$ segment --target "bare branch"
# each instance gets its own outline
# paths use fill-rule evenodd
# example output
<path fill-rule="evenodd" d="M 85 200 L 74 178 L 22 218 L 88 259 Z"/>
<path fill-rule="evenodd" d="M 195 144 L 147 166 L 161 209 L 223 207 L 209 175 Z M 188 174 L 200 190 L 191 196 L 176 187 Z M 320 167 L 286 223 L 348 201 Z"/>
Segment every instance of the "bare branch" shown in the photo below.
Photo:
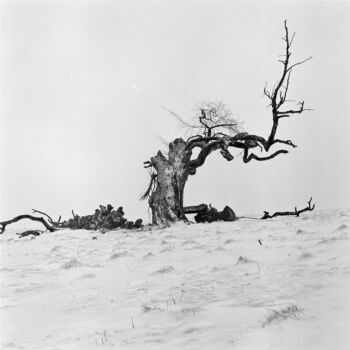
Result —
<path fill-rule="evenodd" d="M 220 149 L 220 140 L 216 140 L 218 141 L 213 141 L 209 143 L 207 143 L 201 147 L 201 150 L 196 159 L 190 161 L 189 167 L 192 168 L 197 168 L 203 165 L 205 161 L 209 154 L 218 149 Z"/>
<path fill-rule="evenodd" d="M 191 124 L 190 124 L 187 122 L 181 117 L 176 113 L 175 112 L 171 110 L 166 107 L 163 107 L 164 109 L 177 119 L 180 123 L 181 124 L 187 127 L 195 129 L 195 128 L 199 128 L 198 126 Z"/>
<path fill-rule="evenodd" d="M 265 82 L 265 86 L 263 91 L 265 96 L 267 96 L 270 100 L 271 98 L 271 93 L 270 92 L 267 88 L 267 82 Z"/>
<path fill-rule="evenodd" d="M 220 152 L 223 157 L 228 161 L 230 161 L 234 159 L 233 155 L 230 153 L 228 149 L 221 149 Z"/>
<path fill-rule="evenodd" d="M 296 63 L 289 67 L 287 71 L 291 71 L 293 68 L 306 62 L 312 59 L 313 57 L 311 56 L 306 59 L 302 61 Z"/>
<path fill-rule="evenodd" d="M 290 66 L 290 59 L 291 53 L 290 48 L 295 36 L 295 32 L 290 40 L 287 23 L 287 21 L 284 21 L 285 35 L 283 39 L 285 42 L 285 55 L 283 60 L 279 60 L 283 65 L 283 69 L 281 77 L 274 87 L 271 93 L 266 89 L 267 83 L 265 86 L 264 93 L 271 102 L 273 122 L 269 137 L 265 143 L 262 139 L 261 143 L 267 152 L 274 143 L 283 143 L 290 146 L 295 147 L 295 146 L 290 140 L 286 141 L 279 140 L 275 142 L 275 138 L 279 123 L 279 119 L 290 117 L 290 114 L 299 114 L 306 110 L 304 107 L 304 101 L 300 103 L 300 108 L 296 110 L 292 109 L 284 111 L 279 111 L 280 107 L 287 101 L 287 96 L 290 83 L 291 73 L 294 67 L 307 61 L 311 58 L 298 62 Z M 250 159 L 256 159 L 255 157 Z"/>
<path fill-rule="evenodd" d="M 10 220 L 6 221 L 0 222 L 0 234 L 4 232 L 7 225 L 17 222 L 24 219 L 28 219 L 34 221 L 41 222 L 45 227 L 47 229 L 51 232 L 53 232 L 57 229 L 47 223 L 44 218 L 40 217 L 33 217 L 35 216 L 24 214 L 26 215 L 20 215 Z"/>
<path fill-rule="evenodd" d="M 283 154 L 290 153 L 286 150 L 279 150 L 275 152 L 268 156 L 260 157 L 254 154 L 255 153 L 250 153 L 248 156 L 248 149 L 245 149 L 243 155 L 243 162 L 246 163 L 247 163 L 253 159 L 257 160 L 258 161 L 262 161 L 269 160 L 275 157 L 280 154 Z"/>
<path fill-rule="evenodd" d="M 300 102 L 299 103 L 300 107 L 299 110 L 295 110 L 279 111 L 277 113 L 279 118 L 283 117 L 282 116 L 282 115 L 293 114 L 299 114 L 305 111 L 309 110 L 311 109 L 305 109 L 304 106 L 304 101 Z"/>
<path fill-rule="evenodd" d="M 296 145 L 290 140 L 285 140 L 275 139 L 274 142 L 274 144 L 277 143 L 285 144 L 294 148 L 295 148 L 298 146 Z"/>
<path fill-rule="evenodd" d="M 225 124 L 221 124 L 215 125 L 211 127 L 210 126 L 210 130 L 212 130 L 216 128 L 223 127 L 231 127 L 238 126 L 238 123 L 227 123 Z"/>
<path fill-rule="evenodd" d="M 307 211 L 311 211 L 315 209 L 315 204 L 311 204 L 312 200 L 312 196 L 308 202 L 308 206 L 303 209 L 299 210 L 298 211 L 296 206 L 294 210 L 295 211 L 277 212 L 273 213 L 275 214 L 270 215 L 269 212 L 265 211 L 264 212 L 264 216 L 260 219 L 267 219 L 272 218 L 278 216 L 295 216 L 299 217 L 300 214 Z"/>
<path fill-rule="evenodd" d="M 201 135 L 195 135 L 197 136 L 190 137 L 187 141 L 186 149 L 189 150 L 191 150 L 195 148 L 195 147 L 199 147 L 201 148 L 211 141 L 217 141 L 221 138 L 217 136 L 218 135 L 211 137 L 205 137 Z"/>
<path fill-rule="evenodd" d="M 290 46 L 291 46 L 295 36 L 296 32 L 294 32 L 290 41 Z"/>
<path fill-rule="evenodd" d="M 49 223 L 53 224 L 54 223 L 51 217 L 47 214 L 38 210 L 32 209 L 33 213 L 38 213 L 43 215 L 47 217 L 49 222 Z"/>

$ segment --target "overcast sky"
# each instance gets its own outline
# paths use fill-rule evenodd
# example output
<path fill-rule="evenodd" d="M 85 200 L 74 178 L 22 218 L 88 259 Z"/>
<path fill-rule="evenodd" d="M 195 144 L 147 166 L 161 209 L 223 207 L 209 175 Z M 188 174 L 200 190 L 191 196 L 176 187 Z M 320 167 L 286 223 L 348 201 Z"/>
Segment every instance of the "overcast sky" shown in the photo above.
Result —
<path fill-rule="evenodd" d="M 149 177 L 141 165 L 163 147 L 161 138 L 169 141 L 185 133 L 163 107 L 173 109 L 184 118 L 191 118 L 196 104 L 201 101 L 222 101 L 242 120 L 247 131 L 267 136 L 271 127 L 271 113 L 262 92 L 266 81 L 271 85 L 280 77 L 281 67 L 278 55 L 284 53 L 283 20 L 287 18 L 290 31 L 296 31 L 291 58 L 296 61 L 313 56 L 312 60 L 296 68 L 292 75 L 289 99 L 305 100 L 305 106 L 315 110 L 281 121 L 278 137 L 292 139 L 299 147 L 268 162 L 243 163 L 239 155 L 230 163 L 217 154 L 211 156 L 197 174 L 189 179 L 185 192 L 185 205 L 210 203 L 219 209 L 228 204 L 239 214 L 260 213 L 264 210 L 287 210 L 296 206 L 304 206 L 311 195 L 319 209 L 350 207 L 350 136 L 350 2 L 313 2 L 205 0 L 98 1 L 15 1 L 1 2 L 1 220 L 34 208 L 67 217 L 72 209 L 81 214 L 91 213 L 100 204 L 124 205 L 127 218 L 147 217 L 147 203 L 137 200 L 148 184 Z"/>

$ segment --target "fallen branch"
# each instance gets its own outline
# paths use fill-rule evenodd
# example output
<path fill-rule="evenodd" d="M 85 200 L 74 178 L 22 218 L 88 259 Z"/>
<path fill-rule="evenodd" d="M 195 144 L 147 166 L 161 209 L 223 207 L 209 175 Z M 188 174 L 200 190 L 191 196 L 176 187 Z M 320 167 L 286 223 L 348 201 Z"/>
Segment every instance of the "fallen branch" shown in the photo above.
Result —
<path fill-rule="evenodd" d="M 6 226 L 12 223 L 17 222 L 24 219 L 27 219 L 35 221 L 40 222 L 45 226 L 45 228 L 51 232 L 57 231 L 55 230 L 57 229 L 53 227 L 48 223 L 46 222 L 44 218 L 40 217 L 36 217 L 31 215 L 24 214 L 26 215 L 20 215 L 10 220 L 6 221 L 0 222 L 0 234 L 2 234 L 5 230 Z"/>
<path fill-rule="evenodd" d="M 303 209 L 299 210 L 295 207 L 294 211 L 278 212 L 273 213 L 275 214 L 270 215 L 269 212 L 265 211 L 264 212 L 264 216 L 260 218 L 263 219 L 267 219 L 272 218 L 278 216 L 295 216 L 299 217 L 300 214 L 307 211 L 311 211 L 314 210 L 315 206 L 315 204 L 311 204 L 312 200 L 312 196 L 308 202 L 308 206 Z"/>
<path fill-rule="evenodd" d="M 47 217 L 50 224 L 54 224 L 54 223 L 52 219 L 49 215 L 44 212 L 34 209 L 32 209 L 32 210 L 34 214 L 37 213 Z"/>
<path fill-rule="evenodd" d="M 26 214 L 17 216 L 11 220 L 0 222 L 0 234 L 4 232 L 7 225 L 17 222 L 24 219 L 40 222 L 45 226 L 45 228 L 51 232 L 62 229 L 73 229 L 100 230 L 109 231 L 117 228 L 136 229 L 143 228 L 142 219 L 137 219 L 135 222 L 127 220 L 124 216 L 123 207 L 119 207 L 117 210 L 113 210 L 113 206 L 109 204 L 107 206 L 99 205 L 100 208 L 95 210 L 95 214 L 82 216 L 75 214 L 73 210 L 72 211 L 73 218 L 61 222 L 61 215 L 57 222 L 53 221 L 52 217 L 44 212 L 32 208 L 33 213 L 39 213 L 45 217 L 38 217 Z M 40 232 L 38 231 L 26 231 L 22 237 L 32 234 L 32 235 L 36 234 L 32 232 Z"/>
<path fill-rule="evenodd" d="M 39 235 L 44 232 L 43 231 L 37 230 L 29 230 L 21 233 L 17 233 L 17 236 L 18 234 L 19 238 L 21 238 L 31 235 L 35 236 L 39 236 Z"/>

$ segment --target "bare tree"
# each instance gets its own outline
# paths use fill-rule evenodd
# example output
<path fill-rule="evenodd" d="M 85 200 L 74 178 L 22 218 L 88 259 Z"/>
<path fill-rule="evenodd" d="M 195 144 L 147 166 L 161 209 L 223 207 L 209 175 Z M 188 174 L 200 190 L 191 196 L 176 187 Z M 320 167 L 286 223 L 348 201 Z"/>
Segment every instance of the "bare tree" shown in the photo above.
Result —
<path fill-rule="evenodd" d="M 148 189 L 141 199 L 147 199 L 152 213 L 152 223 L 157 224 L 163 224 L 180 220 L 186 220 L 186 213 L 192 212 L 193 207 L 188 212 L 184 206 L 184 188 L 189 176 L 195 175 L 197 168 L 201 167 L 211 153 L 218 150 L 227 161 L 234 160 L 230 148 L 242 149 L 243 154 L 242 158 L 244 163 L 248 163 L 253 160 L 258 161 L 270 160 L 279 155 L 288 153 L 287 147 L 298 147 L 290 140 L 278 139 L 276 135 L 280 120 L 302 113 L 307 110 L 304 106 L 304 101 L 300 101 L 297 108 L 286 107 L 289 102 L 287 98 L 292 71 L 297 66 L 311 59 L 311 57 L 299 62 L 290 63 L 291 47 L 295 34 L 290 37 L 286 21 L 284 21 L 285 34 L 283 38 L 285 45 L 285 51 L 283 58 L 278 61 L 282 63 L 282 72 L 281 76 L 272 89 L 264 88 L 264 94 L 267 98 L 272 112 L 272 126 L 269 135 L 265 137 L 241 131 L 239 122 L 233 117 L 224 104 L 218 103 L 208 103 L 201 105 L 193 123 L 188 123 L 177 115 L 173 113 L 184 125 L 196 131 L 196 134 L 187 139 L 177 138 L 169 144 L 167 157 L 160 151 L 143 165 L 150 170 L 151 179 Z M 272 150 L 273 145 L 285 147 Z M 194 149 L 199 151 L 197 156 L 193 157 Z"/>

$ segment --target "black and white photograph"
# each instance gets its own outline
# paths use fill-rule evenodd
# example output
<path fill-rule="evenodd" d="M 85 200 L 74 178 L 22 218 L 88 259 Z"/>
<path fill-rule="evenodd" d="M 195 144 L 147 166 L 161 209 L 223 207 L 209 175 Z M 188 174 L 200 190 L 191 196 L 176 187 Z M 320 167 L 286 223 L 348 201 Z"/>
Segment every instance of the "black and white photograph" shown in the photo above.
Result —
<path fill-rule="evenodd" d="M 87 350 L 122 349 L 227 350 L 348 350 L 350 344 L 350 1 L 249 0 L 0 0 L 0 350 Z"/>

